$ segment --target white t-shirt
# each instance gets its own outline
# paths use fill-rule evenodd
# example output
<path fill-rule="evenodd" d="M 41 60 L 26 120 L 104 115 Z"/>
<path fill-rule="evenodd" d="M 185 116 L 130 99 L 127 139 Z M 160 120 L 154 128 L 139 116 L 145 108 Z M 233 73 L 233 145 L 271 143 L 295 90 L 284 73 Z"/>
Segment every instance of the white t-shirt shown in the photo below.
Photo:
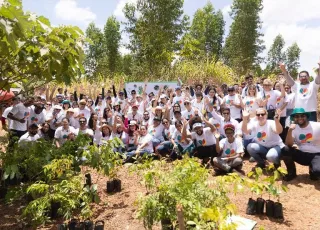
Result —
<path fill-rule="evenodd" d="M 40 135 L 39 134 L 33 135 L 35 136 L 31 136 L 30 137 L 29 132 L 26 133 L 20 137 L 20 138 L 18 143 L 20 144 L 24 142 L 32 142 L 37 140 L 40 139 Z"/>
<path fill-rule="evenodd" d="M 196 145 L 199 146 L 210 146 L 216 144 L 216 140 L 214 135 L 211 131 L 210 127 L 205 127 L 207 128 L 203 128 L 203 132 L 201 136 L 200 136 L 195 132 L 191 132 L 191 135 L 192 139 L 196 141 Z"/>
<path fill-rule="evenodd" d="M 49 124 L 51 129 L 54 130 L 58 129 L 57 128 L 56 126 L 55 128 L 55 123 L 61 123 L 61 122 L 64 117 L 64 113 L 61 111 L 57 114 L 55 119 L 53 119 L 53 113 L 55 111 L 52 111 L 52 112 L 47 114 L 46 116 L 46 120 L 51 120 Z"/>
<path fill-rule="evenodd" d="M 174 125 L 170 125 L 169 128 L 170 129 L 165 129 L 164 127 L 164 132 L 163 130 L 164 133 L 164 137 L 165 135 L 166 139 L 170 140 L 171 139 L 173 134 L 175 130 L 176 129 Z"/>
<path fill-rule="evenodd" d="M 248 123 L 248 130 L 252 132 L 252 134 L 254 137 L 254 142 L 255 142 L 267 148 L 271 148 L 276 146 L 280 146 L 281 149 L 285 146 L 280 137 L 275 131 L 276 128 L 274 120 L 267 120 L 266 124 L 262 126 L 260 126 L 258 122 L 254 122 L 250 123 L 250 126 Z"/>
<path fill-rule="evenodd" d="M 138 139 L 138 147 L 142 145 L 143 144 L 148 143 L 144 148 L 144 149 L 150 151 L 148 152 L 153 152 L 152 136 L 149 134 L 144 135 L 146 136 L 140 136 Z"/>
<path fill-rule="evenodd" d="M 196 108 L 199 112 L 199 114 L 203 112 L 202 111 L 204 110 L 204 103 L 203 99 L 199 104 L 197 101 L 197 99 L 193 99 L 191 103 L 192 107 Z"/>
<path fill-rule="evenodd" d="M 258 98 L 259 97 L 254 97 L 246 96 L 245 98 L 244 96 L 243 103 L 244 105 L 246 110 L 250 113 L 255 113 L 255 112 L 259 107 L 258 102 L 257 104 Z"/>
<path fill-rule="evenodd" d="M 297 124 L 296 127 L 292 132 L 293 137 L 295 142 L 298 146 L 301 151 L 311 153 L 319 153 L 320 151 L 320 123 L 318 122 L 309 122 L 308 126 L 304 128 L 300 128 Z"/>
<path fill-rule="evenodd" d="M 192 140 L 191 139 L 183 140 L 182 142 L 182 133 L 180 132 L 176 129 L 173 133 L 172 135 L 172 139 L 177 143 L 180 145 L 181 145 L 182 148 L 185 149 L 191 145 L 192 144 L 193 144 Z"/>
<path fill-rule="evenodd" d="M 278 101 L 281 96 L 281 92 L 276 90 L 271 90 L 268 92 L 264 91 L 264 95 L 268 100 L 266 109 L 268 110 L 271 109 L 276 109 L 277 103 L 277 99 Z"/>
<path fill-rule="evenodd" d="M 7 119 L 8 123 L 8 127 L 9 129 L 12 121 L 10 120 L 12 119 L 7 118 L 7 116 L 11 111 L 13 107 L 11 106 L 9 107 L 7 107 L 2 114 L 2 117 Z"/>
<path fill-rule="evenodd" d="M 284 104 L 289 102 L 288 99 L 288 97 L 283 97 L 285 98 L 281 97 L 279 97 L 277 98 L 276 109 L 280 109 Z M 287 116 L 286 113 L 287 115 L 286 110 L 287 106 L 282 110 L 282 114 L 281 112 L 280 117 L 285 117 Z"/>
<path fill-rule="evenodd" d="M 288 104 L 286 108 L 289 109 L 294 109 L 295 107 L 295 93 L 290 93 L 292 94 L 287 94 L 286 96 Z"/>
<path fill-rule="evenodd" d="M 26 123 L 22 123 L 18 121 L 12 120 L 9 128 L 13 130 L 24 131 L 28 130 L 27 129 L 27 121 L 30 115 L 30 111 L 31 111 L 29 107 L 25 107 L 23 103 L 18 103 L 20 104 L 15 105 L 10 112 L 10 113 L 14 114 L 12 115 L 18 119 L 24 119 Z"/>
<path fill-rule="evenodd" d="M 78 117 L 85 117 L 87 120 L 87 125 L 90 118 L 91 114 L 90 110 L 86 107 L 82 110 L 78 109 L 77 114 L 81 116 Z"/>
<path fill-rule="evenodd" d="M 173 98 L 172 102 L 173 101 L 172 105 L 177 104 L 175 103 L 179 103 L 181 110 L 182 111 L 184 111 L 185 110 L 184 101 L 185 100 L 183 96 L 181 95 L 182 96 L 177 96 L 173 97 Z"/>
<path fill-rule="evenodd" d="M 69 126 L 70 127 L 66 130 L 61 126 L 62 127 L 58 127 L 55 132 L 54 138 L 58 140 L 60 144 L 60 145 L 65 143 L 67 140 L 70 133 L 76 134 L 76 130 L 73 127 Z"/>
<path fill-rule="evenodd" d="M 219 145 L 221 150 L 222 150 L 222 154 L 221 157 L 232 157 L 236 155 L 237 154 L 242 153 L 244 152 L 244 148 L 242 142 L 243 141 L 239 138 L 235 138 L 234 142 L 230 143 L 228 142 L 227 138 L 223 138 L 223 139 L 219 141 Z"/>
<path fill-rule="evenodd" d="M 148 132 L 152 137 L 156 138 L 160 138 L 162 137 L 162 133 L 164 128 L 162 124 L 158 125 L 157 127 L 155 127 L 152 125 L 148 127 Z"/>
<path fill-rule="evenodd" d="M 237 93 L 236 95 L 230 96 L 231 95 L 226 95 L 223 100 L 224 101 L 227 108 L 230 108 L 231 117 L 234 119 L 240 119 L 241 117 L 241 108 L 237 108 L 236 106 L 230 104 L 232 103 L 232 102 L 237 105 L 241 104 L 240 103 L 239 95 Z"/>
<path fill-rule="evenodd" d="M 138 112 L 134 115 L 131 113 L 128 114 L 127 117 L 129 121 L 134 120 L 138 122 L 136 123 L 141 123 L 142 119 L 143 119 L 143 115 L 140 113 Z"/>
<path fill-rule="evenodd" d="M 31 109 L 31 111 L 29 119 L 28 118 L 29 125 L 32 124 L 39 124 L 37 125 L 41 124 L 40 125 L 44 123 L 45 121 L 45 116 L 43 112 L 43 110 L 40 114 L 36 114 L 34 111 L 34 109 Z"/>
<path fill-rule="evenodd" d="M 94 133 L 92 129 L 88 128 L 84 129 L 86 130 L 82 130 L 79 128 L 77 129 L 76 130 L 76 135 L 83 134 L 87 134 L 92 137 L 94 136 Z"/>
<path fill-rule="evenodd" d="M 183 117 L 188 120 L 189 120 L 193 117 L 195 116 L 195 112 L 192 108 L 190 111 L 186 110 L 182 111 L 182 117 Z M 199 115 L 201 112 L 198 112 Z"/>
<path fill-rule="evenodd" d="M 235 126 L 235 135 L 242 135 L 241 127 L 239 126 L 239 122 L 231 117 L 230 121 L 225 121 L 224 117 L 221 117 L 223 116 L 217 114 L 216 112 L 212 112 L 213 119 L 212 117 L 212 120 L 210 117 L 209 121 L 211 119 L 211 123 L 215 125 L 218 131 L 221 135 L 225 136 L 224 126 L 227 124 L 231 124 Z M 216 124 L 217 120 L 220 124 L 221 125 Z M 217 128 L 218 127 L 220 128 Z"/>
<path fill-rule="evenodd" d="M 295 108 L 303 108 L 307 112 L 312 112 L 317 111 L 317 94 L 319 87 L 320 86 L 314 82 L 316 81 L 313 81 L 306 85 L 301 85 L 300 83 L 296 82 L 295 83 L 292 87 L 292 91 L 295 92 L 296 97 L 295 98 Z"/>

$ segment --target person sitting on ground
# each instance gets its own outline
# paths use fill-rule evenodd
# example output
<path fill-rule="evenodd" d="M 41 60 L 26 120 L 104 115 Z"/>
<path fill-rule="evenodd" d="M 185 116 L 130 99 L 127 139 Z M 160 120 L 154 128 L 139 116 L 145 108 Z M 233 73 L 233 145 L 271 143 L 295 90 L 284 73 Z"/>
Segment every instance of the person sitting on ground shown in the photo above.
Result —
<path fill-rule="evenodd" d="M 288 174 L 283 178 L 285 181 L 289 181 L 293 179 L 297 176 L 295 162 L 302 165 L 309 166 L 309 172 L 311 180 L 320 180 L 320 123 L 316 122 L 309 121 L 310 113 L 305 111 L 303 108 L 295 108 L 293 112 L 290 117 L 291 121 L 294 121 L 294 123 L 290 125 L 285 142 L 287 146 L 282 152 L 282 158 L 287 168 Z"/>
<path fill-rule="evenodd" d="M 62 122 L 62 126 L 58 127 L 55 131 L 54 137 L 55 139 L 55 143 L 58 149 L 59 148 L 64 144 L 67 140 L 69 140 L 71 134 L 75 134 L 76 132 L 76 131 L 69 123 L 69 119 L 67 118 L 63 118 L 61 124 Z"/>
<path fill-rule="evenodd" d="M 213 165 L 219 169 L 226 173 L 230 173 L 234 169 L 242 173 L 243 173 L 242 168 L 242 156 L 244 152 L 242 141 L 240 138 L 235 138 L 235 126 L 231 124 L 228 124 L 224 126 L 224 130 L 227 138 L 223 138 L 220 142 L 219 140 L 220 136 L 218 133 L 215 135 L 216 139 L 216 150 L 218 154 L 218 157 L 213 158 Z"/>
<path fill-rule="evenodd" d="M 34 123 L 32 123 L 28 128 L 28 132 L 21 136 L 18 143 L 19 143 L 20 146 L 22 146 L 26 143 L 29 142 L 33 142 L 37 141 L 40 137 L 40 135 L 38 133 L 38 125 Z"/>
<path fill-rule="evenodd" d="M 196 144 L 196 146 L 192 154 L 194 156 L 199 158 L 203 160 L 201 164 L 206 164 L 210 159 L 212 162 L 212 158 L 217 156 L 216 149 L 215 144 L 216 146 L 215 136 L 214 138 L 214 133 L 216 130 L 215 126 L 210 123 L 204 118 L 203 117 L 203 122 L 208 126 L 204 128 L 202 123 L 194 123 L 192 126 L 193 132 L 190 133 L 192 134 L 187 134 L 187 130 L 188 122 L 185 118 L 183 124 L 184 124 L 182 134 L 182 139 L 186 140 L 187 138 L 191 138 Z"/>
<path fill-rule="evenodd" d="M 253 143 L 251 143 L 247 146 L 247 150 L 250 155 L 254 158 L 257 163 L 256 167 L 265 168 L 265 158 L 270 162 L 274 163 L 276 169 L 280 166 L 280 159 L 281 149 L 285 147 L 285 146 L 279 135 L 283 130 L 279 120 L 280 118 L 277 110 L 274 120 L 267 120 L 267 110 L 263 108 L 256 109 L 257 122 L 254 122 L 248 125 L 249 116 L 249 112 L 244 110 L 243 115 L 242 130 L 244 134 L 249 134 L 251 133 L 254 137 Z"/>

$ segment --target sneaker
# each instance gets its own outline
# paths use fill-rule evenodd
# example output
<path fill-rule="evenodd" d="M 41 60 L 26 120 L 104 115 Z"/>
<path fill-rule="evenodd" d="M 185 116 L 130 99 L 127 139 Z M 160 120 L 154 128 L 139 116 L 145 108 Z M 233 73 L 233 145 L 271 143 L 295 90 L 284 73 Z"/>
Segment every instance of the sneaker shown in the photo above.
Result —
<path fill-rule="evenodd" d="M 249 162 L 254 163 L 252 162 L 256 162 L 256 160 L 252 157 L 250 157 L 249 160 Z"/>
<path fill-rule="evenodd" d="M 293 174 L 288 174 L 284 176 L 283 175 L 283 180 L 286 181 L 290 181 L 296 178 L 297 176 L 297 174 L 295 173 L 291 173 Z"/>

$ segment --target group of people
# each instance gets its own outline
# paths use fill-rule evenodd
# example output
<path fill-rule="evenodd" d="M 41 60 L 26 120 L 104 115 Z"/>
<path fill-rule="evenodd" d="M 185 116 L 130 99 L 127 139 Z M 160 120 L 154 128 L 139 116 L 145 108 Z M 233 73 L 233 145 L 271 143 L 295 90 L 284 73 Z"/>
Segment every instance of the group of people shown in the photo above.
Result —
<path fill-rule="evenodd" d="M 19 143 L 34 141 L 40 138 L 53 142 L 58 148 L 68 141 L 72 141 L 79 134 L 87 135 L 92 138 L 92 143 L 99 146 L 116 137 L 122 140 L 124 148 L 116 149 L 126 155 L 126 162 L 133 161 L 137 156 L 153 154 L 157 156 L 175 159 L 185 154 L 202 159 L 204 166 L 213 166 L 217 172 L 227 173 L 235 170 L 242 173 L 243 155 L 247 153 L 251 156 L 250 160 L 257 163 L 255 167 L 265 168 L 268 163 L 272 163 L 278 168 L 283 160 L 289 172 L 283 180 L 293 180 L 296 176 L 295 162 L 299 164 L 309 166 L 310 172 L 310 179 L 315 180 L 320 178 L 320 125 L 317 121 L 317 108 L 318 102 L 317 95 L 320 84 L 320 72 L 312 82 L 307 71 L 300 72 L 297 80 L 292 79 L 284 64 L 280 64 L 281 73 L 275 83 L 266 78 L 254 83 L 253 75 L 247 75 L 243 84 L 214 86 L 210 81 L 205 87 L 200 83 L 179 84 L 175 89 L 169 88 L 161 88 L 154 92 L 146 92 L 147 81 L 141 95 L 132 89 L 129 96 L 125 88 L 117 91 L 114 86 L 109 90 L 102 89 L 101 93 L 95 99 L 81 94 L 79 99 L 76 92 L 71 94 L 61 88 L 53 99 L 47 99 L 43 92 L 36 96 L 22 99 L 18 97 L 13 98 L 10 105 L 3 112 L 2 117 L 3 127 L 7 126 L 12 140 L 19 137 Z"/>

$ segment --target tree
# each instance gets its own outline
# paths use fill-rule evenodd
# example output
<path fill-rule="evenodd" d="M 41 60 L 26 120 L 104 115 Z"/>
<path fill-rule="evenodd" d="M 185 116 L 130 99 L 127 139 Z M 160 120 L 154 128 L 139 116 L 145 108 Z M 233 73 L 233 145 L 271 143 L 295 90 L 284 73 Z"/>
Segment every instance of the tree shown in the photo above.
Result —
<path fill-rule="evenodd" d="M 300 66 L 300 62 L 299 62 L 301 50 L 296 42 L 290 46 L 286 51 L 286 63 L 288 71 L 290 72 L 292 76 L 297 76 L 298 74 L 298 70 Z"/>
<path fill-rule="evenodd" d="M 225 46 L 223 51 L 224 57 L 225 62 L 230 66 L 236 70 L 237 74 L 242 75 L 246 73 L 250 70 L 257 64 L 261 62 L 259 55 L 263 50 L 265 48 L 261 39 L 262 33 L 260 32 L 261 26 L 261 21 L 259 15 L 263 7 L 262 4 L 262 0 L 234 0 L 230 10 L 232 10 L 230 14 L 234 22 L 231 25 L 230 32 L 226 40 Z"/>
<path fill-rule="evenodd" d="M 216 57 L 216 61 L 220 56 L 222 51 L 222 47 L 224 31 L 224 27 L 225 23 L 223 17 L 222 11 L 215 12 L 212 3 L 208 2 L 206 6 L 202 9 L 198 9 L 195 14 L 192 23 L 190 30 L 190 35 L 195 39 L 199 41 L 198 47 L 202 52 L 203 56 Z"/>
<path fill-rule="evenodd" d="M 24 87 L 22 92 L 31 91 L 35 88 L 53 81 L 60 83 L 70 84 L 72 80 L 75 80 L 77 76 L 80 76 L 83 69 L 82 63 L 84 55 L 83 50 L 84 39 L 83 32 L 77 27 L 66 26 L 60 27 L 51 27 L 49 20 L 42 16 L 37 16 L 23 11 L 21 1 L 17 0 L 5 0 L 0 6 L 0 85 L 0 89 L 9 89 L 14 83 Z"/>
<path fill-rule="evenodd" d="M 130 42 L 128 46 L 135 60 L 135 64 L 141 69 L 143 74 L 160 75 L 161 69 L 163 68 L 170 68 L 171 63 L 173 60 L 175 52 L 178 47 L 178 40 L 185 30 L 187 25 L 187 17 L 183 15 L 183 0 L 138 0 L 136 4 L 126 4 L 123 11 L 127 20 L 124 24 L 125 26 L 125 31 L 129 34 Z"/>
<path fill-rule="evenodd" d="M 116 72 L 117 64 L 119 61 L 119 48 L 121 37 L 120 28 L 120 24 L 113 15 L 112 17 L 109 17 L 104 28 L 104 37 L 106 49 L 106 54 L 108 58 L 108 68 L 111 73 L 112 73 Z"/>
<path fill-rule="evenodd" d="M 90 79 L 92 80 L 96 78 L 100 75 L 105 75 L 107 66 L 106 63 L 107 63 L 106 56 L 102 54 L 105 54 L 104 38 L 103 34 L 99 28 L 92 22 L 88 26 L 85 33 L 87 38 L 90 39 L 90 42 L 87 42 L 85 47 L 86 53 L 84 64 L 86 72 L 86 76 Z"/>
<path fill-rule="evenodd" d="M 283 49 L 285 45 L 285 42 L 280 33 L 279 35 L 277 35 L 272 44 L 268 53 L 267 65 L 266 69 L 266 73 L 269 74 L 273 73 L 276 74 L 280 72 L 278 67 L 280 62 L 284 62 L 286 58 L 286 55 Z"/>

